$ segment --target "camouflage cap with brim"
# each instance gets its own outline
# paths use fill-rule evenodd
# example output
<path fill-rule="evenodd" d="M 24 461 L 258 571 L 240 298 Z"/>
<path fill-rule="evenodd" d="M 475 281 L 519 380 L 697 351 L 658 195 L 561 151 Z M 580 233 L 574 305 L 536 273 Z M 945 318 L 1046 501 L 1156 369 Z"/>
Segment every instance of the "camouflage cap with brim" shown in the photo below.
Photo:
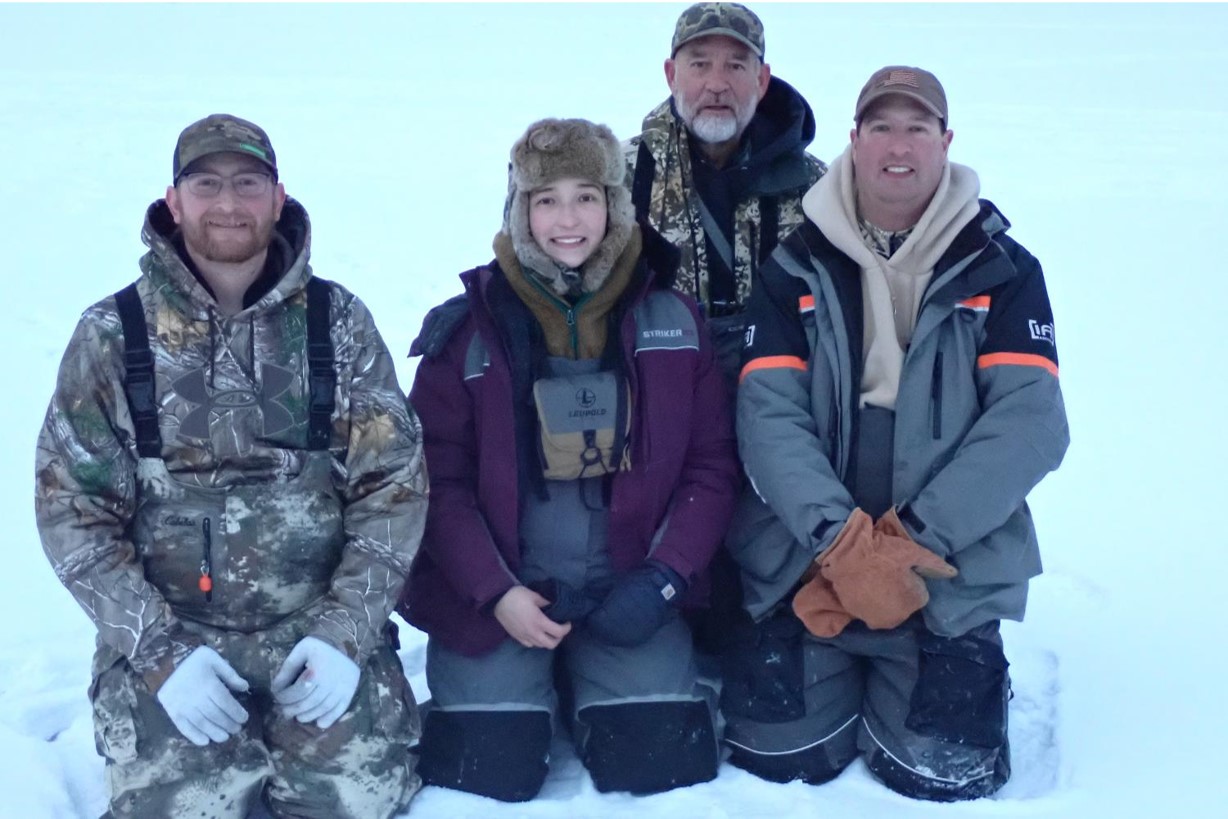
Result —
<path fill-rule="evenodd" d="M 729 36 L 745 45 L 762 60 L 765 50 L 764 28 L 760 19 L 746 7 L 738 3 L 701 2 L 693 5 L 684 11 L 677 21 L 671 49 L 671 59 L 685 43 L 703 37 L 717 35 Z"/>
<path fill-rule="evenodd" d="M 276 155 L 265 131 L 253 123 L 229 114 L 212 114 L 188 126 L 181 132 L 175 148 L 173 160 L 173 179 L 176 184 L 191 164 L 200 158 L 214 154 L 229 152 L 251 155 L 261 161 L 277 176 Z"/>

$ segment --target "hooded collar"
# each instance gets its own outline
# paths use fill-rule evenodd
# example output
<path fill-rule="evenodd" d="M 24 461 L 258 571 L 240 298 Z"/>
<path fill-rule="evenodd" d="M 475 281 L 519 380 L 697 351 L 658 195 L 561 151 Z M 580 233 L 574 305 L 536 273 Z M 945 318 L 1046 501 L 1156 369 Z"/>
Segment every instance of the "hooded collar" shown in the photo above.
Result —
<path fill-rule="evenodd" d="M 877 255 L 865 242 L 857 211 L 851 144 L 827 172 L 803 197 L 802 204 L 805 215 L 820 228 L 836 248 L 865 268 L 880 265 L 902 270 L 929 271 L 958 234 L 979 212 L 979 178 L 971 167 L 948 161 L 934 196 L 902 246 L 887 260 Z"/>
<path fill-rule="evenodd" d="M 142 231 L 142 240 L 150 250 L 141 258 L 140 266 L 144 274 L 179 296 L 179 309 L 203 319 L 216 309 L 216 302 L 206 286 L 194 273 L 177 247 L 181 242 L 179 230 L 164 198 L 149 205 Z M 287 196 L 280 218 L 274 227 L 273 242 L 278 246 L 270 248 L 270 259 L 280 259 L 281 271 L 265 270 L 252 287 L 268 287 L 267 291 L 241 312 L 262 311 L 289 298 L 304 288 L 312 274 L 309 263 L 310 247 L 310 225 L 307 213 L 298 201 Z"/>
<path fill-rule="evenodd" d="M 605 347 L 609 323 L 606 319 L 633 282 L 642 247 L 639 229 L 633 226 L 620 254 L 611 264 L 608 272 L 597 289 L 587 293 L 573 304 L 565 303 L 542 283 L 531 278 L 514 249 L 510 237 L 503 231 L 495 235 L 494 246 L 496 261 L 516 295 L 531 311 L 542 328 L 548 352 L 552 355 L 575 359 L 599 358 Z"/>
<path fill-rule="evenodd" d="M 758 194 L 773 194 L 796 187 L 798 183 L 792 171 L 794 160 L 801 156 L 814 139 L 817 125 L 812 110 L 803 97 L 790 85 L 776 76 L 771 76 L 768 88 L 743 136 L 742 144 L 734 160 L 723 170 L 743 178 L 744 184 L 753 186 Z M 660 165 L 673 145 L 690 156 L 690 135 L 669 96 L 644 117 L 642 125 L 642 138 Z"/>
<path fill-rule="evenodd" d="M 780 157 L 802 151 L 813 142 L 816 130 L 816 122 L 812 110 L 804 98 L 790 85 L 776 77 L 771 77 L 767 91 L 743 137 L 749 150 L 744 167 L 751 171 L 768 167 Z"/>

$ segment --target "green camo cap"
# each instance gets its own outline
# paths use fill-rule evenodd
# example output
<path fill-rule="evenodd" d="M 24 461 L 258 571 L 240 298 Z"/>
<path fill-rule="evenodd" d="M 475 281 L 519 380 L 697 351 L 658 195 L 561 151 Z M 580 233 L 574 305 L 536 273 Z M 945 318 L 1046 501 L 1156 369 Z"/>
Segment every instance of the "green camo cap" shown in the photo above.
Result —
<path fill-rule="evenodd" d="M 764 29 L 761 20 L 746 7 L 738 3 L 702 2 L 693 5 L 684 11 L 677 22 L 671 49 L 671 60 L 682 45 L 698 38 L 713 35 L 724 35 L 743 43 L 762 60 L 765 49 Z"/>
<path fill-rule="evenodd" d="M 212 114 L 188 126 L 181 132 L 176 145 L 173 160 L 173 179 L 175 184 L 191 163 L 202 157 L 218 153 L 229 152 L 252 155 L 268 166 L 276 180 L 277 176 L 276 157 L 270 141 L 264 130 L 249 121 L 227 114 Z"/>

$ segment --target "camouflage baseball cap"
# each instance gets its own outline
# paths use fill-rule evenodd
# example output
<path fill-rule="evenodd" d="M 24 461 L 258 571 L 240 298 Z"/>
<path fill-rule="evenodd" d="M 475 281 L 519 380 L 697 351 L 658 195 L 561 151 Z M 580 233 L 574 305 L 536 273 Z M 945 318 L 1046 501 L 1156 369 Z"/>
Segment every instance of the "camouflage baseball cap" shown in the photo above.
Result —
<path fill-rule="evenodd" d="M 698 38 L 713 35 L 724 35 L 743 43 L 762 59 L 765 49 L 764 29 L 761 20 L 746 7 L 737 3 L 701 2 L 693 5 L 684 11 L 677 22 L 671 49 L 671 60 L 682 45 Z"/>
<path fill-rule="evenodd" d="M 860 123 L 864 112 L 878 99 L 891 94 L 900 94 L 915 100 L 946 124 L 948 120 L 947 99 L 942 85 L 933 74 L 920 68 L 904 66 L 887 66 L 876 71 L 865 84 L 860 93 L 856 104 L 854 121 Z"/>
<path fill-rule="evenodd" d="M 176 183 L 191 163 L 202 157 L 218 153 L 229 152 L 250 154 L 265 163 L 277 179 L 276 157 L 270 141 L 265 131 L 255 124 L 229 114 L 212 114 L 188 126 L 181 132 L 176 145 L 173 160 L 173 178 Z"/>

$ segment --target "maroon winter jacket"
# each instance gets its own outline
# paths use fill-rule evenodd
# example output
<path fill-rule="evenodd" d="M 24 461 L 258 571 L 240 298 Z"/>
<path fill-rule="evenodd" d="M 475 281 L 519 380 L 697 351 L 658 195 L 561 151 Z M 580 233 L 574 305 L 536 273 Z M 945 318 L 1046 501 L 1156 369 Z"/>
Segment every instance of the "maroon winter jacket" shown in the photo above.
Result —
<path fill-rule="evenodd" d="M 493 649 L 508 635 L 492 614 L 493 603 L 514 584 L 521 560 L 518 532 L 521 487 L 517 459 L 512 366 L 524 353 L 509 357 L 506 335 L 495 323 L 513 312 L 501 303 L 492 307 L 491 296 L 506 299 L 511 292 L 498 265 L 494 262 L 462 274 L 469 311 L 441 348 L 421 361 L 409 399 L 423 424 L 430 493 L 425 533 L 398 610 L 401 615 L 451 650 L 476 657 Z M 632 396 L 631 468 L 611 477 L 608 546 L 616 574 L 638 567 L 661 532 L 652 556 L 690 580 L 700 575 L 723 539 L 733 510 L 738 479 L 738 463 L 726 389 L 693 299 L 658 284 L 642 256 L 624 301 L 619 337 Z M 485 346 L 489 363 L 473 352 Z"/>

